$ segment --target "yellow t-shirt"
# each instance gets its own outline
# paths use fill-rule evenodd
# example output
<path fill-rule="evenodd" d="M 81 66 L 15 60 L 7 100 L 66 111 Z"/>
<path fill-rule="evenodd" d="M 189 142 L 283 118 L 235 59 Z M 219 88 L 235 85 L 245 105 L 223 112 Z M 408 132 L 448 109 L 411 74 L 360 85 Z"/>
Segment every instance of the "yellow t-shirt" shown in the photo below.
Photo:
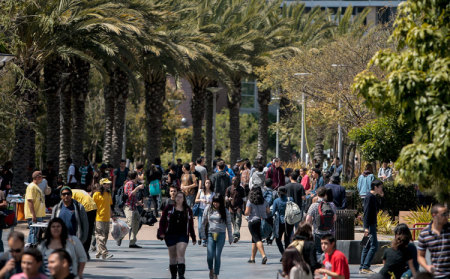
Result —
<path fill-rule="evenodd" d="M 25 202 L 24 209 L 25 217 L 26 219 L 30 219 L 32 218 L 32 214 L 29 205 L 28 200 L 32 200 L 33 202 L 34 211 L 36 215 L 36 217 L 44 217 L 46 216 L 45 207 L 45 200 L 44 195 L 38 185 L 32 182 L 27 186 L 25 196 Z"/>
<path fill-rule="evenodd" d="M 93 198 L 97 206 L 97 210 L 96 221 L 109 222 L 111 217 L 111 210 L 112 200 L 111 195 L 110 193 L 105 191 L 102 196 L 100 192 L 98 192 L 94 193 Z"/>
<path fill-rule="evenodd" d="M 97 208 L 97 206 L 94 200 L 86 191 L 79 189 L 72 189 L 72 198 L 74 199 L 80 203 L 84 206 L 86 212 L 87 212 L 98 209 Z"/>

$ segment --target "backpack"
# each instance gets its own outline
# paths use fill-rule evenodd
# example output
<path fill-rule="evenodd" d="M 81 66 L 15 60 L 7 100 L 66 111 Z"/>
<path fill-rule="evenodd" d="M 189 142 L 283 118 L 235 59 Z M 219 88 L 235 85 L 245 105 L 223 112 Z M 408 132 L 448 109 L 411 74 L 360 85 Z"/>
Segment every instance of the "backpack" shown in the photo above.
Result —
<path fill-rule="evenodd" d="M 291 225 L 292 225 L 301 221 L 302 219 L 302 212 L 300 208 L 295 202 L 291 201 L 287 201 L 286 205 L 285 214 L 285 222 Z"/>
<path fill-rule="evenodd" d="M 124 186 L 123 186 L 119 188 L 116 195 L 116 204 L 119 209 L 123 209 L 127 200 L 128 200 L 128 195 L 124 193 Z"/>
<path fill-rule="evenodd" d="M 320 217 L 320 224 L 318 228 L 318 230 L 323 231 L 328 231 L 332 229 L 333 227 L 333 223 L 334 213 L 331 206 L 329 202 L 320 201 L 318 209 Z"/>

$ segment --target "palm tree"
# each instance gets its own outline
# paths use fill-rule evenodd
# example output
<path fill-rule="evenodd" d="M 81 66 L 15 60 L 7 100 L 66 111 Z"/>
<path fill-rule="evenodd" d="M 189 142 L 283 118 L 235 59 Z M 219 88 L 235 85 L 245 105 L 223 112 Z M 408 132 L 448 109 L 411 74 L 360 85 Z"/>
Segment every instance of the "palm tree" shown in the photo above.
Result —
<path fill-rule="evenodd" d="M 118 166 L 122 157 L 122 151 L 124 128 L 126 107 L 127 97 L 128 99 L 129 83 L 128 74 L 119 68 L 118 67 L 115 76 L 115 85 L 117 86 L 115 89 L 115 96 L 114 119 L 114 128 L 112 138 L 112 163 L 114 166 Z"/>

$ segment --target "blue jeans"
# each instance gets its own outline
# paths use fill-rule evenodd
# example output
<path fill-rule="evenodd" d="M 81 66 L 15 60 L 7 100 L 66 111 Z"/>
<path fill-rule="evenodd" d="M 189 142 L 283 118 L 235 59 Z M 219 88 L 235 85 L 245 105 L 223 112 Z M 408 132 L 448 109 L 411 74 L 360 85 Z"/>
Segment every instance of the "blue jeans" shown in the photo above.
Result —
<path fill-rule="evenodd" d="M 217 233 L 218 235 L 216 240 L 214 240 L 213 233 L 208 233 L 207 257 L 207 259 L 209 270 L 215 269 L 214 270 L 214 274 L 219 275 L 220 267 L 220 262 L 222 250 L 224 246 L 225 242 L 226 235 L 225 232 L 220 232 L 222 233 Z M 213 267 L 213 260 L 214 262 L 214 269 Z"/>
<path fill-rule="evenodd" d="M 195 197 L 197 196 L 193 195 L 187 195 L 186 197 L 186 201 L 189 207 L 192 208 L 195 202 Z"/>
<path fill-rule="evenodd" d="M 361 256 L 361 262 L 360 269 L 369 269 L 373 258 L 378 249 L 377 232 L 376 228 L 376 224 L 373 224 L 369 226 L 369 233 L 371 236 L 369 243 L 369 244 L 364 247 L 363 248 Z"/>
<path fill-rule="evenodd" d="M 202 240 L 205 235 L 205 232 L 201 232 L 200 230 L 201 228 L 201 224 L 203 219 L 203 215 L 204 209 L 199 208 L 198 223 L 198 231 L 199 239 Z M 207 241 L 203 241 L 204 244 Z"/>
<path fill-rule="evenodd" d="M 31 244 L 35 244 L 37 243 L 37 239 L 38 235 L 40 229 L 35 227 L 30 227 L 30 226 L 32 223 L 32 219 L 29 219 L 27 220 L 29 228 L 30 229 L 28 237 L 27 242 Z M 36 220 L 38 222 L 42 222 L 43 220 L 43 218 L 41 217 L 37 217 Z"/>

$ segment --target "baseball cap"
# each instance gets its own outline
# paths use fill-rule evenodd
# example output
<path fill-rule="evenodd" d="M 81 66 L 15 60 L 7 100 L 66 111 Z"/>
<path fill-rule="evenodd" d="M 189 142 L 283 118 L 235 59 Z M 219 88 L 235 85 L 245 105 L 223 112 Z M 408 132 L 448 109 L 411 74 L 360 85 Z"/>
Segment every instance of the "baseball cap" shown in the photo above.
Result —
<path fill-rule="evenodd" d="M 100 184 L 111 184 L 112 183 L 108 178 L 104 178 L 100 180 Z"/>

